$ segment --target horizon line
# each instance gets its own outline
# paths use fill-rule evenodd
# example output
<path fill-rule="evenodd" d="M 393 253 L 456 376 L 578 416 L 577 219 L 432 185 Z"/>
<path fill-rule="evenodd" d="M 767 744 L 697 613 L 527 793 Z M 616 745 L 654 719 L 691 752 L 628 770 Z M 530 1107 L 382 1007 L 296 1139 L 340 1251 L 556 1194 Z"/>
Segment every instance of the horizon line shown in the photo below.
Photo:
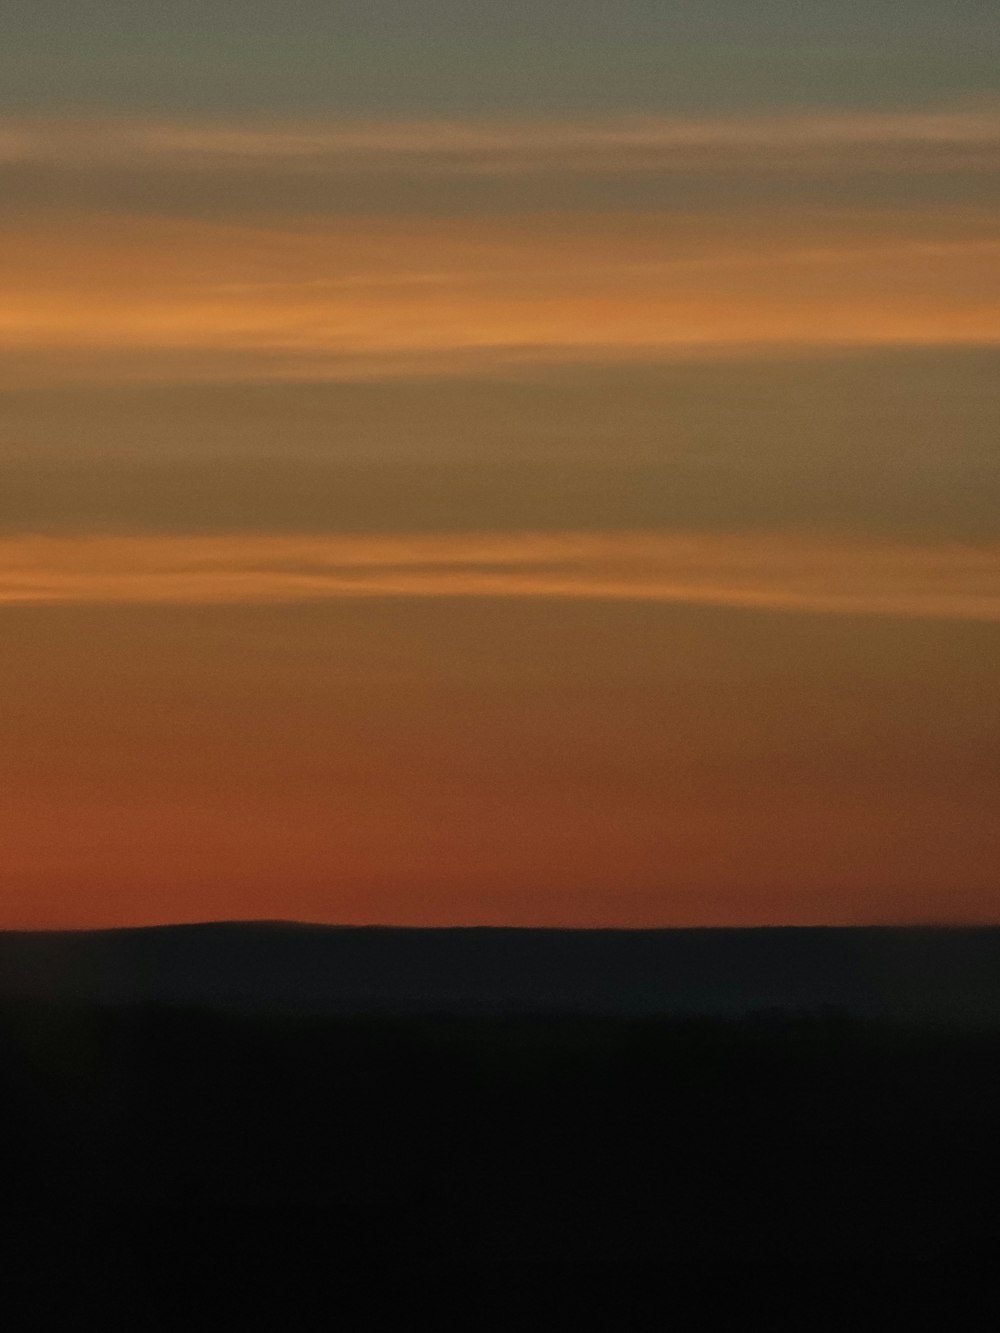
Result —
<path fill-rule="evenodd" d="M 415 933 L 468 932 L 493 932 L 602 934 L 703 933 L 770 931 L 910 931 L 1000 930 L 1000 920 L 889 921 L 869 922 L 778 923 L 773 922 L 702 925 L 547 925 L 455 923 L 444 925 L 419 925 L 373 921 L 362 923 L 316 921 L 293 918 L 205 918 L 194 920 L 163 921 L 99 926 L 0 926 L 0 935 L 89 935 L 201 929 L 216 927 L 257 927 L 330 931 L 387 931 Z"/>

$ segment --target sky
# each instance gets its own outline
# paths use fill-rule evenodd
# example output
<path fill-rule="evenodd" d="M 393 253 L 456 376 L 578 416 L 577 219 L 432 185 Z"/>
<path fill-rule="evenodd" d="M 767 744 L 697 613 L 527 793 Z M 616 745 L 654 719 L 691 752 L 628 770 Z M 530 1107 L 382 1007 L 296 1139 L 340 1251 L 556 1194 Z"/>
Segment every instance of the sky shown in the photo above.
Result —
<path fill-rule="evenodd" d="M 8 0 L 0 35 L 0 927 L 82 927 L 239 918 L 357 923 L 642 926 L 1000 921 L 1000 172 L 1000 12 L 985 0 L 722 1 L 479 0 L 201 0 L 138 6 L 119 0 Z"/>

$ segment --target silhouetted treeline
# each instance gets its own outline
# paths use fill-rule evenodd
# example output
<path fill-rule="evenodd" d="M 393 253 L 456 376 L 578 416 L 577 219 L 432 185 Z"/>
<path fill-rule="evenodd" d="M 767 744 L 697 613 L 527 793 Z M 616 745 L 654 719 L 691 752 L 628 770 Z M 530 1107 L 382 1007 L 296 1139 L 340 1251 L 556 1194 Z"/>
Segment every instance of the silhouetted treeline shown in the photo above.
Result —
<path fill-rule="evenodd" d="M 991 1252 L 1000 1124 L 1000 1034 L 881 1025 L 829 1015 L 686 1021 L 565 1018 L 264 1018 L 158 1008 L 77 1011 L 9 1002 L 0 1012 L 4 1208 L 18 1222 L 25 1261 L 39 1253 L 78 1259 L 92 1281 L 156 1292 L 177 1263 L 253 1270 L 255 1260 L 341 1266 L 536 1261 L 747 1261 L 947 1259 Z"/>

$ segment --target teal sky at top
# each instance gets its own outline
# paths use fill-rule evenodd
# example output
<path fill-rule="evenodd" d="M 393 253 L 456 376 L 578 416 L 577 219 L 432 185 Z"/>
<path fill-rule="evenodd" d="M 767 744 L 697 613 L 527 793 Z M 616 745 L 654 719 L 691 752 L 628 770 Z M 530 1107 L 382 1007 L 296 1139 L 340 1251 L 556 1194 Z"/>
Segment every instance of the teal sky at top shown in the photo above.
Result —
<path fill-rule="evenodd" d="M 913 107 L 996 94 L 1000 64 L 1000 6 L 990 0 L 614 0 L 226 0 L 6 0 L 0 20 L 0 110 L 8 114 L 73 111 L 268 117 L 301 115 L 372 116 L 581 115 L 630 111 L 672 114 L 707 114 L 769 109 Z"/>

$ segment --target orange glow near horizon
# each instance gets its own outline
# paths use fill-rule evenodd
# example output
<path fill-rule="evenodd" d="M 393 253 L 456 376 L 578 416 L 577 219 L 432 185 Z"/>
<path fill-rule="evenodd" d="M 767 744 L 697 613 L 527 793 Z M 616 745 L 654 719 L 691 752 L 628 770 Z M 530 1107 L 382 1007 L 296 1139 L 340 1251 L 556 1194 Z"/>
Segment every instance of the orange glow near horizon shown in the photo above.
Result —
<path fill-rule="evenodd" d="M 655 604 L 390 598 L 257 607 L 84 606 L 8 608 L 4 614 L 17 646 L 4 653 L 5 771 L 5 924 L 22 926 L 97 925 L 252 916 L 352 922 L 638 925 L 987 919 L 993 914 L 992 753 L 977 737 L 995 705 L 995 680 L 987 664 L 1000 645 L 996 624 L 728 610 Z"/>

